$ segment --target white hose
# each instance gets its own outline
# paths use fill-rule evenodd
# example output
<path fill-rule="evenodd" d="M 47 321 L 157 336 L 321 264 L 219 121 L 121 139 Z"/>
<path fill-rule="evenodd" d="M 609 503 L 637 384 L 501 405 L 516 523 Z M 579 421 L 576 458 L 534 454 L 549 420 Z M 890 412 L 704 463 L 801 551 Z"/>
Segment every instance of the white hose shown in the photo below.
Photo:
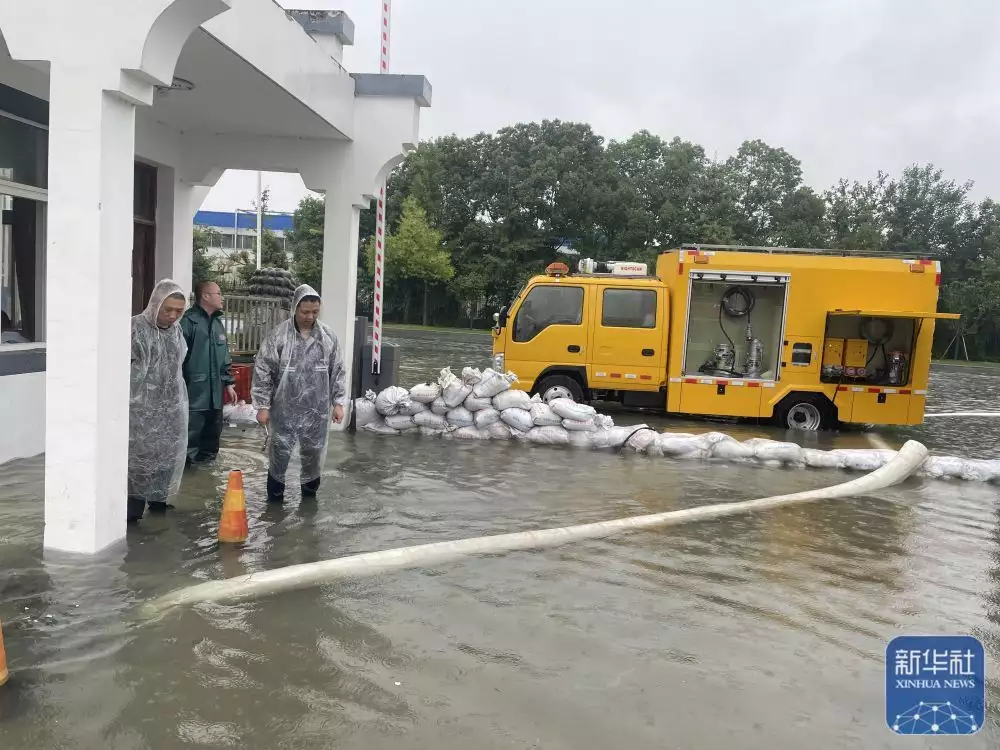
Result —
<path fill-rule="evenodd" d="M 944 417 L 1000 417 L 1000 412 L 947 412 L 943 413 L 925 413 L 925 418 Z"/>
<path fill-rule="evenodd" d="M 326 583 L 343 577 L 369 575 L 393 570 L 439 564 L 472 555 L 501 553 L 517 550 L 546 548 L 581 539 L 598 538 L 620 532 L 651 527 L 673 525 L 768 509 L 787 504 L 855 496 L 892 486 L 908 478 L 922 465 L 928 454 L 926 447 L 913 440 L 906 442 L 891 461 L 875 471 L 850 481 L 829 487 L 760 499 L 712 505 L 574 526 L 448 541 L 353 555 L 248 574 L 224 580 L 207 582 L 175 591 L 145 605 L 141 614 L 152 617 L 175 607 L 201 602 L 235 602 Z"/>

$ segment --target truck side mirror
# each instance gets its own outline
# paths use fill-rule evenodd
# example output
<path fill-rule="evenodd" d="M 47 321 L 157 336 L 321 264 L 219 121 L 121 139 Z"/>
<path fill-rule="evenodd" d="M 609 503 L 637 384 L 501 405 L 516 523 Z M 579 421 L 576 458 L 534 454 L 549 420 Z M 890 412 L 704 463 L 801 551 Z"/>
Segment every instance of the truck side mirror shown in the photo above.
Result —
<path fill-rule="evenodd" d="M 498 329 L 502 329 L 506 324 L 508 320 L 508 315 L 506 306 L 497 313 L 494 313 L 494 320 L 496 325 Z"/>

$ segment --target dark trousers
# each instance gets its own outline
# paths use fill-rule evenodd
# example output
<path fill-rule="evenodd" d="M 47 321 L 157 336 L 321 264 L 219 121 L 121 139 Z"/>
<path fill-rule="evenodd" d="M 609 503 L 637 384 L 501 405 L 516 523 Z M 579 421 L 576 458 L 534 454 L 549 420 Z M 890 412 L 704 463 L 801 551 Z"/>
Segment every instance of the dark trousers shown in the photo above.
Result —
<path fill-rule="evenodd" d="M 162 466 L 151 471 L 143 472 L 136 472 L 137 476 L 130 476 L 127 500 L 127 520 L 136 521 L 142 518 L 146 509 L 147 503 L 151 512 L 163 512 L 168 508 L 167 500 L 175 467 L 171 466 Z"/>
<path fill-rule="evenodd" d="M 223 430 L 223 410 L 208 410 L 206 411 L 190 411 L 189 414 L 187 458 L 189 462 L 213 460 L 218 454 L 221 434 Z"/>
<path fill-rule="evenodd" d="M 299 443 L 301 464 L 301 489 L 303 496 L 308 497 L 315 496 L 320 484 L 320 477 L 326 441 L 326 424 L 320 423 L 308 427 L 302 435 L 272 435 L 268 480 L 268 498 L 273 501 L 280 501 L 283 497 L 285 482 L 285 476 L 295 444 Z M 302 481 L 306 477 L 310 477 L 309 481 Z"/>

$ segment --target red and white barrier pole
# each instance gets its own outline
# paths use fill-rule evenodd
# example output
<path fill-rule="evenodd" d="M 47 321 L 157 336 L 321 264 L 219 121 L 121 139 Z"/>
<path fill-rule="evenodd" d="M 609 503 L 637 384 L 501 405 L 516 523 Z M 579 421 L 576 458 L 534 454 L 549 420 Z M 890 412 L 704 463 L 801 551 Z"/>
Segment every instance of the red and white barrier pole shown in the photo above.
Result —
<path fill-rule="evenodd" d="M 376 258 L 374 284 L 373 313 L 373 338 L 372 373 L 376 374 L 380 373 L 380 360 L 382 337 L 382 316 L 384 292 L 385 238 L 386 185 L 384 180 L 379 188 L 376 224 Z M 382 20 L 380 32 L 380 74 L 388 73 L 389 61 L 391 0 L 382 0 Z"/>

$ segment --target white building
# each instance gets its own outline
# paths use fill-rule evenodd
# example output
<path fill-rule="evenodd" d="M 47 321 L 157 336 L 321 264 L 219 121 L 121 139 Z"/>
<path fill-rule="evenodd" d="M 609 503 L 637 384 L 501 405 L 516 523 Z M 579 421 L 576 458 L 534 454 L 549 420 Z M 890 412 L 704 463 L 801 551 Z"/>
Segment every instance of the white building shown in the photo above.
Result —
<path fill-rule="evenodd" d="M 0 463 L 45 452 L 45 547 L 92 554 L 125 537 L 130 315 L 142 308 L 155 281 L 166 276 L 191 289 L 193 218 L 207 192 L 227 168 L 299 172 L 308 188 L 326 195 L 323 318 L 339 335 L 346 352 L 352 352 L 359 211 L 370 206 L 379 183 L 417 142 L 420 108 L 430 105 L 430 85 L 421 75 L 351 74 L 342 65 L 343 47 L 353 43 L 353 23 L 341 12 L 284 11 L 272 0 L 47 0 L 43 3 L 0 1 L 0 206 L 3 210 L 2 254 L 3 309 L 30 342 L 0 344 Z"/>

